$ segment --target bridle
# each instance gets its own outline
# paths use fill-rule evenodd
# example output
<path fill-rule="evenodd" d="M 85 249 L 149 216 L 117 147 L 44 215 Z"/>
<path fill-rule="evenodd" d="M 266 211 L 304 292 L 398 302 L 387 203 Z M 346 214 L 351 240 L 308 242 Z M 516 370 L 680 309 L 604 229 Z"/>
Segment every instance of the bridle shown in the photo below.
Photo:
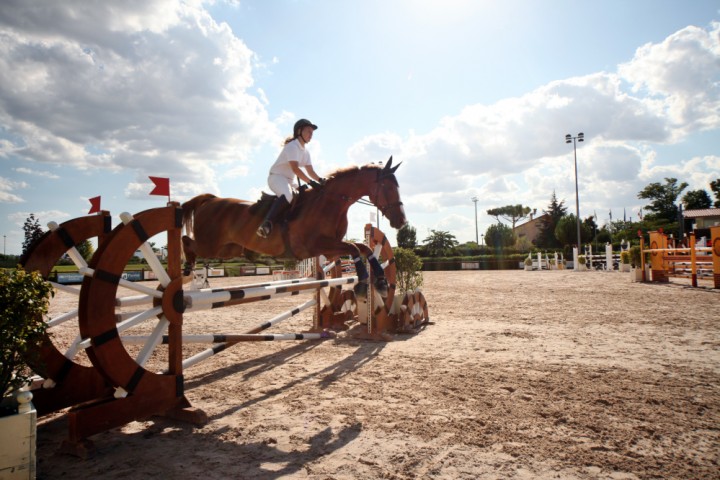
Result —
<path fill-rule="evenodd" d="M 397 186 L 397 182 L 392 175 L 393 174 L 387 175 L 380 171 L 379 170 L 376 185 L 375 195 L 374 196 L 378 204 L 374 205 L 381 211 L 383 215 L 387 217 L 386 210 L 396 207 L 400 207 L 403 206 L 403 202 L 399 201 L 390 203 L 381 204 L 380 199 L 380 195 L 382 191 L 382 197 L 386 200 L 384 192 L 385 179 L 390 179 Z M 367 203 L 373 204 L 369 202 Z"/>

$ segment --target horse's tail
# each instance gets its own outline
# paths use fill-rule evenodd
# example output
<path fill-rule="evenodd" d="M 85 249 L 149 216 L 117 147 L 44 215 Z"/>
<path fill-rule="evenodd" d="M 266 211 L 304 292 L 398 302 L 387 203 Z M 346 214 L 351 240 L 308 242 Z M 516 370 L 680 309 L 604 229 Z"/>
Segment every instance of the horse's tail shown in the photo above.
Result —
<path fill-rule="evenodd" d="M 194 217 L 195 211 L 201 206 L 208 201 L 218 197 L 214 195 L 210 194 L 203 194 L 194 197 L 186 202 L 182 204 L 182 223 L 187 236 L 193 237 Z"/>

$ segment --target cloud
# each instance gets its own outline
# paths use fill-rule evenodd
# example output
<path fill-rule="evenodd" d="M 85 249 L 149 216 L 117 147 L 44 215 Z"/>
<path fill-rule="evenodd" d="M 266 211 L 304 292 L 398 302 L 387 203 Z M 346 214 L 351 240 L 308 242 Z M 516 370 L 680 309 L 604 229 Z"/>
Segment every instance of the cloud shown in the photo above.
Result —
<path fill-rule="evenodd" d="M 646 92 L 650 97 L 663 99 L 661 106 L 675 129 L 675 137 L 679 138 L 693 131 L 715 129 L 720 126 L 720 47 L 720 22 L 713 22 L 708 31 L 692 25 L 671 35 L 658 45 L 649 43 L 637 49 L 635 56 L 630 62 L 620 65 L 618 69 L 621 76 L 631 84 L 633 92 Z"/>
<path fill-rule="evenodd" d="M 0 177 L 0 203 L 22 203 L 26 201 L 22 198 L 12 192 L 18 189 L 23 189 L 28 187 L 28 184 L 24 182 L 17 182 L 10 180 L 6 178 Z"/>
<path fill-rule="evenodd" d="M 480 104 L 468 105 L 455 115 L 445 117 L 428 133 L 401 136 L 388 132 L 363 138 L 349 149 L 350 157 L 361 161 L 392 153 L 405 164 L 398 173 L 402 191 L 418 201 L 417 206 L 407 202 L 409 213 L 431 208 L 442 213 L 445 206 L 465 205 L 474 194 L 481 198 L 478 209 L 517 203 L 543 208 L 547 205 L 552 191 L 572 205 L 575 197 L 573 147 L 564 142 L 564 135 L 584 132 L 586 141 L 578 146 L 578 163 L 582 210 L 614 205 L 639 205 L 636 195 L 643 186 L 642 182 L 672 171 L 674 176 L 705 182 L 718 172 L 717 157 L 677 161 L 674 166 L 659 166 L 654 163 L 658 146 L 675 144 L 693 134 L 720 127 L 720 23 L 714 23 L 707 29 L 686 27 L 657 44 L 649 44 L 639 48 L 631 60 L 619 66 L 617 72 L 602 72 L 550 82 L 522 96 L 504 99 L 490 105 Z"/>
<path fill-rule="evenodd" d="M 22 161 L 71 165 L 78 169 L 99 168 L 114 171 L 130 168 L 143 176 L 151 171 L 211 186 L 215 181 L 214 169 L 198 167 L 204 163 L 217 164 L 248 161 L 252 152 L 278 135 L 276 127 L 267 117 L 263 102 L 267 102 L 262 91 L 251 93 L 253 52 L 224 24 L 218 24 L 199 6 L 201 2 L 179 2 L 167 0 L 86 3 L 81 1 L 51 2 L 41 10 L 26 2 L 10 0 L 0 10 L 0 124 L 7 133 L 11 146 L 4 145 L 0 154 Z"/>
<path fill-rule="evenodd" d="M 46 171 L 35 170 L 23 167 L 15 168 L 13 170 L 19 173 L 24 174 L 35 176 L 43 177 L 53 179 L 59 179 L 59 176 L 50 172 Z"/>

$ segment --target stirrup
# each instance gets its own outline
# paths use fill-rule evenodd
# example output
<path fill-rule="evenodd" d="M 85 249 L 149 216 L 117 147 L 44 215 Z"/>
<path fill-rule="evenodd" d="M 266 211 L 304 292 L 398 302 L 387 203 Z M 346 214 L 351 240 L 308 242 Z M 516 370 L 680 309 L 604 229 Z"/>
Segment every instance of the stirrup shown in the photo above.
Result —
<path fill-rule="evenodd" d="M 267 238 L 270 234 L 272 230 L 272 223 L 269 221 L 265 221 L 258 229 L 255 234 L 263 238 Z"/>

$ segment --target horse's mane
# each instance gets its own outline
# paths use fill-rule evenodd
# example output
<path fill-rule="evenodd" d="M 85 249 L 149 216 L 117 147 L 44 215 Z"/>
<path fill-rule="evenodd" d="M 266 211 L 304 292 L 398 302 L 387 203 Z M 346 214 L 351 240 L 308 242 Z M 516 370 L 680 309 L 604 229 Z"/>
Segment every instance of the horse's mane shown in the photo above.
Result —
<path fill-rule="evenodd" d="M 359 172 L 361 170 L 377 170 L 382 168 L 382 166 L 375 164 L 369 164 L 361 167 L 359 166 L 352 166 L 341 168 L 335 171 L 328 175 L 328 180 L 337 179 L 341 179 L 348 175 L 352 175 Z"/>

